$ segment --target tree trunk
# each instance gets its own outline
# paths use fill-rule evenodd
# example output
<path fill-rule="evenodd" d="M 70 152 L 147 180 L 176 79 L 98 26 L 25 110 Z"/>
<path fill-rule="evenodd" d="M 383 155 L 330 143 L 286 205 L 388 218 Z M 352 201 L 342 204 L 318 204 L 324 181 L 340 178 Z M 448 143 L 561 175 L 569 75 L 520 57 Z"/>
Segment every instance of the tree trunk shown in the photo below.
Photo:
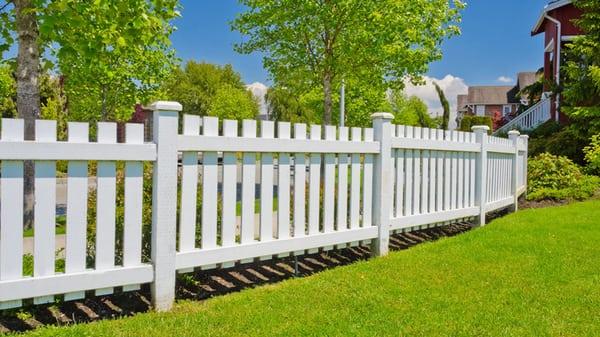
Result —
<path fill-rule="evenodd" d="M 35 120 L 40 116 L 39 67 L 39 49 L 38 40 L 39 34 L 36 14 L 32 0 L 15 0 L 14 2 L 16 17 L 16 26 L 18 42 L 17 71 L 17 111 L 20 118 L 24 119 L 25 123 L 25 140 L 35 140 Z M 33 228 L 34 214 L 34 162 L 25 160 L 24 167 L 24 228 Z"/>
<path fill-rule="evenodd" d="M 327 125 L 331 124 L 332 118 L 332 107 L 333 103 L 332 98 L 332 87 L 331 89 L 332 81 L 332 76 L 330 71 L 326 71 L 323 78 L 323 84 L 324 102 L 324 106 L 323 125 Z"/>

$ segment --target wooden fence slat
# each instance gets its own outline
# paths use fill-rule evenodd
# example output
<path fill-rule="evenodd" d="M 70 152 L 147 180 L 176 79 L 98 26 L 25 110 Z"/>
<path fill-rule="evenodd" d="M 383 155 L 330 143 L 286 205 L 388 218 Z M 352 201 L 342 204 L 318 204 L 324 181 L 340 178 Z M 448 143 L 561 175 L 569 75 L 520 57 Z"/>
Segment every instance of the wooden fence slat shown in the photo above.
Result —
<path fill-rule="evenodd" d="M 421 187 L 422 181 L 421 177 L 422 151 L 420 150 L 413 150 L 414 159 L 413 178 L 413 206 L 414 214 L 421 214 Z M 415 139 L 421 139 L 422 131 L 422 127 L 415 127 L 413 135 Z"/>
<path fill-rule="evenodd" d="M 87 221 L 88 187 L 88 163 L 85 161 L 68 161 L 67 188 L 66 232 L 65 271 L 67 274 L 85 271 L 86 267 Z M 68 143 L 89 143 L 89 123 L 84 123 L 68 122 Z M 73 292 L 64 295 L 65 301 L 80 299 L 85 297 L 85 292 Z"/>
<path fill-rule="evenodd" d="M 335 161 L 336 159 L 334 154 L 324 154 L 324 176 L 323 203 L 323 228 L 325 233 L 329 233 L 334 231 L 335 211 Z M 325 128 L 325 140 L 336 140 L 336 126 L 327 125 Z"/>
<path fill-rule="evenodd" d="M 182 156 L 181 181 L 181 194 L 179 224 L 179 252 L 195 250 L 196 244 L 197 209 L 198 177 L 198 153 L 194 151 L 183 151 Z M 199 135 L 201 121 L 199 116 L 185 114 L 183 118 L 183 133 L 186 135 Z M 179 272 L 190 272 L 194 270 L 183 270 Z"/>
<path fill-rule="evenodd" d="M 202 223 L 201 246 L 202 249 L 211 249 L 216 247 L 217 243 L 217 227 L 218 179 L 218 154 L 215 152 L 204 152 L 202 155 L 202 165 L 203 169 L 202 180 L 202 208 L 201 219 Z M 203 117 L 203 135 L 210 136 L 218 136 L 218 119 L 215 117 Z"/>
<path fill-rule="evenodd" d="M 463 178 L 464 180 L 464 169 L 463 156 L 464 152 L 457 152 L 458 158 L 457 157 L 458 166 L 457 171 L 458 169 L 457 186 L 458 190 L 457 191 L 457 208 L 462 209 L 464 204 L 464 192 L 465 194 Z M 458 141 L 462 143 L 464 140 L 464 132 L 458 132 Z"/>
<path fill-rule="evenodd" d="M 308 232 L 309 235 L 313 235 L 319 232 L 320 218 L 320 206 L 320 180 L 321 154 L 310 154 L 309 183 L 309 197 Z M 310 132 L 310 139 L 316 140 L 321 138 L 321 125 L 311 125 Z"/>
<path fill-rule="evenodd" d="M 436 151 L 437 170 L 436 195 L 436 211 L 443 211 L 444 209 L 443 199 L 444 193 L 444 178 L 445 174 L 444 165 L 444 161 L 445 153 L 442 151 Z M 438 140 L 443 140 L 444 136 L 444 131 L 440 129 L 441 130 L 436 130 L 436 136 Z"/>
<path fill-rule="evenodd" d="M 14 280 L 23 278 L 23 202 L 24 188 L 23 181 L 24 165 L 22 161 L 15 161 L 5 160 L 0 163 L 1 167 L 0 184 L 0 275 L 0 281 Z M 23 141 L 24 137 L 24 121 L 21 119 L 2 119 L 2 124 L 1 137 L 2 141 Z M 12 301 L 0 302 L 0 309 L 6 309 L 20 307 L 22 303 L 21 299 Z"/>
<path fill-rule="evenodd" d="M 360 197 L 361 184 L 360 180 L 361 176 L 361 158 L 359 154 L 351 154 L 351 167 L 350 198 L 350 216 L 349 225 L 350 229 L 357 229 L 360 225 L 360 207 L 361 195 Z M 351 137 L 352 141 L 362 141 L 362 128 L 353 127 L 351 130 Z"/>
<path fill-rule="evenodd" d="M 452 152 L 445 152 L 444 155 L 444 210 L 451 210 L 451 201 L 452 193 L 450 188 L 451 184 L 452 155 Z M 444 131 L 444 139 L 447 141 L 451 141 L 451 131 Z"/>
<path fill-rule="evenodd" d="M 413 194 L 414 196 L 413 181 L 414 157 L 414 150 L 408 148 L 405 152 L 406 161 L 405 162 L 405 169 L 406 173 L 405 178 L 405 185 L 404 189 L 405 195 L 404 200 L 405 204 L 404 211 L 404 216 L 407 216 L 415 214 L 413 207 Z M 406 138 L 414 138 L 414 127 L 410 126 L 406 126 Z"/>
<path fill-rule="evenodd" d="M 305 201 L 306 185 L 306 157 L 304 153 L 294 153 L 294 207 L 293 213 L 294 237 L 301 237 L 306 235 L 306 205 Z M 306 135 L 307 129 L 305 124 L 297 123 L 299 124 L 294 124 L 294 139 L 299 139 L 301 140 L 306 139 Z"/>
<path fill-rule="evenodd" d="M 404 215 L 404 185 L 405 181 L 404 170 L 404 160 L 405 149 L 396 149 L 393 153 L 395 152 L 395 157 L 396 167 L 394 172 L 395 174 L 395 217 L 400 217 Z M 400 125 L 396 129 L 396 137 L 401 138 L 405 138 L 405 127 Z"/>
<path fill-rule="evenodd" d="M 438 151 L 430 151 L 430 163 L 429 167 L 430 171 L 429 184 L 429 204 L 428 213 L 432 213 L 436 211 L 436 185 L 438 173 L 437 170 L 437 161 Z M 437 129 L 430 129 L 430 139 L 437 140 Z"/>
<path fill-rule="evenodd" d="M 237 192 L 237 154 L 232 152 L 225 152 L 223 156 L 222 200 L 223 198 L 222 216 L 222 247 L 229 247 L 235 245 L 235 241 L 237 222 L 236 216 Z M 224 120 L 223 125 L 223 135 L 230 137 L 237 137 L 238 133 L 238 123 L 234 120 Z"/>
<path fill-rule="evenodd" d="M 338 167 L 337 210 L 337 230 L 344 230 L 348 229 L 348 168 L 349 158 L 348 154 L 342 154 L 344 153 L 338 155 Z M 339 127 L 339 141 L 349 141 L 349 129 L 346 127 Z"/>
<path fill-rule="evenodd" d="M 278 153 L 278 175 L 277 184 L 278 188 L 277 219 L 277 239 L 286 239 L 290 237 L 290 195 L 291 191 L 290 180 L 290 153 Z M 290 139 L 291 127 L 290 123 L 286 122 L 278 122 L 278 139 Z"/>
<path fill-rule="evenodd" d="M 116 205 L 116 164 L 112 161 L 99 161 L 97 165 L 97 182 L 96 247 L 95 265 L 97 270 L 106 270 L 113 269 L 115 265 L 115 249 L 116 227 L 115 219 Z M 98 130 L 97 135 L 98 143 L 116 143 L 116 123 L 98 123 Z M 97 289 L 95 295 L 100 296 L 113 293 L 113 288 Z"/>
<path fill-rule="evenodd" d="M 373 169 L 374 159 L 372 154 L 365 154 L 364 160 L 363 171 L 364 180 L 363 183 L 363 218 L 362 227 L 368 227 L 372 226 L 372 213 L 373 191 Z M 373 141 L 374 137 L 373 130 L 372 128 L 364 128 L 364 141 Z"/>
<path fill-rule="evenodd" d="M 429 209 L 429 173 L 430 151 L 428 150 L 422 150 L 422 168 L 421 191 L 421 200 L 420 204 L 421 204 L 422 213 L 428 213 Z M 422 131 L 422 139 L 429 140 L 429 129 L 425 128 Z"/>
<path fill-rule="evenodd" d="M 271 241 L 273 238 L 273 183 L 274 179 L 273 172 L 273 153 L 261 153 L 261 159 L 260 196 L 260 241 Z M 262 139 L 274 139 L 274 122 L 270 121 L 262 121 L 260 130 Z"/>
<path fill-rule="evenodd" d="M 255 239 L 255 222 L 254 215 L 256 173 L 256 153 L 243 153 L 242 174 L 242 207 L 241 230 L 241 243 L 243 244 L 253 242 Z M 256 138 L 256 121 L 250 120 L 244 120 L 242 124 L 242 134 L 244 138 Z"/>
<path fill-rule="evenodd" d="M 142 229 L 143 207 L 143 163 L 139 161 L 128 161 L 125 163 L 124 188 L 124 208 L 123 267 L 130 267 L 140 266 L 142 257 Z M 133 123 L 126 123 L 126 144 L 143 144 L 144 138 L 144 128 L 143 124 Z M 128 291 L 139 290 L 139 284 L 123 285 L 123 291 Z"/>
<path fill-rule="evenodd" d="M 55 264 L 56 242 L 55 236 L 56 228 L 56 161 L 35 161 L 35 204 L 34 211 L 35 215 L 34 228 L 34 277 L 49 276 L 55 274 Z M 44 120 L 36 120 L 36 141 L 49 142 L 56 142 L 56 121 Z M 34 304 L 42 304 L 51 302 L 54 300 L 53 296 L 34 297 Z"/>

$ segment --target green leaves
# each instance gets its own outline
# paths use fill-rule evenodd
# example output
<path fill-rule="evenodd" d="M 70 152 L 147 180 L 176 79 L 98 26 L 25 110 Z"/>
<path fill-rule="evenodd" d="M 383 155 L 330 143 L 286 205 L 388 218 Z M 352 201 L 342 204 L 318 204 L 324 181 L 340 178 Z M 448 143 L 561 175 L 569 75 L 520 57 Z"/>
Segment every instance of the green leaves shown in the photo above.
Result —
<path fill-rule="evenodd" d="M 58 69 L 65 79 L 65 90 L 69 98 L 69 107 L 73 120 L 111 120 L 124 121 L 129 120 L 134 110 L 135 103 L 144 103 L 156 94 L 160 84 L 171 71 L 177 61 L 171 48 L 169 37 L 173 29 L 171 21 L 180 14 L 176 11 L 178 0 L 122 0 L 118 1 L 102 0 L 89 1 L 85 0 L 49 0 L 40 10 L 40 32 L 42 40 L 51 47 L 51 51 L 58 60 Z"/>
<path fill-rule="evenodd" d="M 251 93 L 246 89 L 239 73 L 235 72 L 231 65 L 220 66 L 207 63 L 198 63 L 190 60 L 182 69 L 177 68 L 165 83 L 162 88 L 167 99 L 180 102 L 183 106 L 183 113 L 203 116 L 208 115 L 231 119 L 254 119 L 258 113 L 258 105 Z"/>
<path fill-rule="evenodd" d="M 239 0 L 249 10 L 237 16 L 231 27 L 244 35 L 245 39 L 234 47 L 241 53 L 264 52 L 264 65 L 277 84 L 299 93 L 306 93 L 315 88 L 325 88 L 323 94 L 326 99 L 333 94 L 325 82 L 337 87 L 342 79 L 354 79 L 378 89 L 383 94 L 387 88 L 401 88 L 405 77 L 418 77 L 427 71 L 427 65 L 441 57 L 440 45 L 443 40 L 460 32 L 457 25 L 460 20 L 459 12 L 465 5 L 459 1 L 454 1 L 452 7 L 447 0 L 346 0 L 342 1 L 284 0 Z M 325 98 L 325 112 L 332 110 Z"/>

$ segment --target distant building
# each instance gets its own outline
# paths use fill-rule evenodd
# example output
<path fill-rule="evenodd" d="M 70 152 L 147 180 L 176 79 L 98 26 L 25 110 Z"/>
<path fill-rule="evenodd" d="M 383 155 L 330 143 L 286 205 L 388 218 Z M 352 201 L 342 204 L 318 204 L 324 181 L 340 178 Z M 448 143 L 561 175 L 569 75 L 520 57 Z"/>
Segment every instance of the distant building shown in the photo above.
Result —
<path fill-rule="evenodd" d="M 544 44 L 545 48 L 544 53 L 544 91 L 549 92 L 552 83 L 561 84 L 560 74 L 561 58 L 556 55 L 561 55 L 561 51 L 565 44 L 584 33 L 575 25 L 574 20 L 581 18 L 583 12 L 572 4 L 572 0 L 555 0 L 545 6 L 532 30 L 531 35 L 534 36 L 543 33 L 545 34 Z M 552 103 L 551 114 L 553 119 L 559 121 L 565 121 L 565 117 L 560 112 L 560 95 Z"/>
<path fill-rule="evenodd" d="M 465 115 L 487 116 L 491 117 L 500 116 L 504 119 L 508 120 L 515 116 L 521 106 L 529 105 L 528 96 L 523 96 L 519 97 L 519 93 L 526 87 L 536 82 L 537 77 L 535 72 L 522 72 L 517 75 L 517 83 L 513 86 L 469 86 L 467 94 L 457 95 L 457 124 L 461 125 L 460 122 Z"/>

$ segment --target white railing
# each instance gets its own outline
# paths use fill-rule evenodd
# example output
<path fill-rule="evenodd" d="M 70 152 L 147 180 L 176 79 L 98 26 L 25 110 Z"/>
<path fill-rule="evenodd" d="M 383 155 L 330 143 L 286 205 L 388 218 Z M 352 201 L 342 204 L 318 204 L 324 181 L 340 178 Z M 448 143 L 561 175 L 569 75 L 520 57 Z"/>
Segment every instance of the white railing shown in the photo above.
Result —
<path fill-rule="evenodd" d="M 511 130 L 515 130 L 528 131 L 534 129 L 538 126 L 551 119 L 551 98 L 543 98 L 543 99 L 498 129 L 494 131 L 495 135 L 507 132 Z"/>
<path fill-rule="evenodd" d="M 35 303 L 46 303 L 63 294 L 65 300 L 82 298 L 85 291 L 95 290 L 96 294 L 106 294 L 119 286 L 125 291 L 135 289 L 142 283 L 151 283 L 155 309 L 168 310 L 174 301 L 176 273 L 190 271 L 194 268 L 226 268 L 238 263 L 293 254 L 298 255 L 371 242 L 375 255 L 386 255 L 390 232 L 405 231 L 478 217 L 478 224 L 484 225 L 486 212 L 509 206 L 516 208 L 516 199 L 526 188 L 527 139 L 512 131 L 509 139 L 489 137 L 484 127 L 475 127 L 475 134 L 391 125 L 390 114 L 375 114 L 372 129 L 262 122 L 257 136 L 257 121 L 243 121 L 240 135 L 237 121 L 220 121 L 212 117 L 183 116 L 183 134 L 177 132 L 179 103 L 160 102 L 154 105 L 154 143 L 143 143 L 143 127 L 133 124 L 126 125 L 126 143 L 116 143 L 116 126 L 110 122 L 98 124 L 97 142 L 89 142 L 87 123 L 69 123 L 69 141 L 56 142 L 56 122 L 37 121 L 37 141 L 23 141 L 23 121 L 3 119 L 0 146 L 0 306 L 6 308 L 20 306 L 23 299 L 33 298 Z M 23 160 L 36 161 L 35 217 L 33 275 L 23 274 Z M 58 272 L 55 267 L 56 160 L 68 160 L 65 269 Z M 153 168 L 151 263 L 142 262 L 143 179 L 144 162 L 152 162 Z M 115 228 L 118 193 L 123 193 L 123 233 Z M 88 161 L 97 162 L 95 191 L 88 186 Z M 96 216 L 88 226 L 88 198 L 96 196 Z M 118 161 L 125 161 L 123 172 L 123 192 L 118 187 Z M 181 169 L 177 165 L 181 152 Z"/>

